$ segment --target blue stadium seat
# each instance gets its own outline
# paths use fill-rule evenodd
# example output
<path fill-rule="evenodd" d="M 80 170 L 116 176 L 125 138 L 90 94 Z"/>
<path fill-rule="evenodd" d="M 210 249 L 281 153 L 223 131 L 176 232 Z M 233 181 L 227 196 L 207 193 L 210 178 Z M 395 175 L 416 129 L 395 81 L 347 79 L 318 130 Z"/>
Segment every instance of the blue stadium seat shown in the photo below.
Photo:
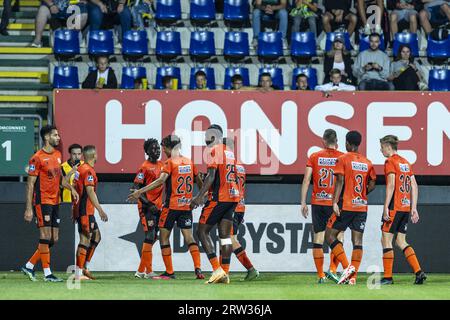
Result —
<path fill-rule="evenodd" d="M 163 85 L 162 80 L 164 76 L 171 76 L 178 79 L 178 89 L 182 89 L 181 76 L 180 68 L 176 67 L 157 67 L 156 80 L 154 88 L 155 89 L 164 89 Z"/>
<path fill-rule="evenodd" d="M 156 10 L 155 19 L 158 24 L 171 24 L 176 22 L 182 18 L 181 13 L 181 0 L 156 0 Z"/>
<path fill-rule="evenodd" d="M 283 72 L 281 68 L 269 67 L 265 68 L 260 68 L 259 70 L 258 83 L 259 85 L 261 74 L 264 73 L 270 73 L 272 78 L 272 82 L 274 86 L 275 86 L 280 90 L 284 90 Z"/>
<path fill-rule="evenodd" d="M 214 33 L 209 31 L 195 31 L 191 32 L 189 53 L 195 59 L 202 59 L 209 58 L 215 54 Z"/>
<path fill-rule="evenodd" d="M 291 89 L 293 90 L 297 90 L 296 79 L 296 77 L 300 74 L 305 74 L 308 78 L 308 85 L 311 90 L 312 90 L 316 87 L 318 82 L 317 77 L 317 69 L 313 68 L 303 67 L 298 67 L 293 70 L 292 77 Z"/>
<path fill-rule="evenodd" d="M 360 35 L 359 52 L 362 52 L 366 50 L 370 47 L 369 35 L 366 35 L 362 33 Z M 384 36 L 382 33 L 380 36 L 380 49 L 381 51 L 385 51 L 385 47 Z"/>
<path fill-rule="evenodd" d="M 350 38 L 349 34 L 346 32 L 328 32 L 326 36 L 326 40 L 325 51 L 327 52 L 331 50 L 332 48 L 332 44 L 334 40 L 337 36 L 339 36 L 343 38 L 345 43 L 345 48 L 349 51 L 353 50 L 352 49 Z"/>
<path fill-rule="evenodd" d="M 245 24 L 249 19 L 249 0 L 225 0 L 224 3 L 223 14 L 223 18 L 225 22 L 238 23 Z"/>
<path fill-rule="evenodd" d="M 146 71 L 145 67 L 123 67 L 122 70 L 122 77 L 120 89 L 134 89 L 134 83 L 135 79 L 142 77 L 146 78 Z"/>
<path fill-rule="evenodd" d="M 200 70 L 205 72 L 207 77 L 207 88 L 211 90 L 215 90 L 216 89 L 214 68 L 208 67 L 207 68 L 203 67 L 193 67 L 195 68 L 191 68 L 190 78 L 189 89 L 194 90 L 192 89 L 196 89 L 195 74 L 196 72 Z"/>
<path fill-rule="evenodd" d="M 58 30 L 55 30 L 54 35 L 54 54 L 61 56 L 74 56 L 80 54 L 80 50 L 79 31 L 75 30 L 62 29 Z"/>
<path fill-rule="evenodd" d="M 228 59 L 242 59 L 249 56 L 249 44 L 248 33 L 244 32 L 226 32 L 225 34 L 223 55 Z"/>
<path fill-rule="evenodd" d="M 316 50 L 316 40 L 313 32 L 294 32 L 291 36 L 291 56 L 296 57 L 313 57 L 317 55 Z"/>
<path fill-rule="evenodd" d="M 60 89 L 79 89 L 79 83 L 78 68 L 75 66 L 55 66 L 54 68 L 53 83 L 53 87 Z"/>
<path fill-rule="evenodd" d="M 401 44 L 405 44 L 409 46 L 411 50 L 411 54 L 415 57 L 418 57 L 419 55 L 418 41 L 418 37 L 416 33 L 401 32 L 402 33 L 397 33 L 394 35 L 393 48 L 393 53 L 394 57 L 397 57 L 398 51 Z"/>
<path fill-rule="evenodd" d="M 88 47 L 88 51 L 89 55 L 110 55 L 114 54 L 114 45 L 113 34 L 112 30 L 96 30 L 94 31 L 90 31 L 89 34 Z"/>
<path fill-rule="evenodd" d="M 192 24 L 197 25 L 204 25 L 214 20 L 215 20 L 215 5 L 214 0 L 190 0 L 190 19 Z"/>
<path fill-rule="evenodd" d="M 282 35 L 281 32 L 260 32 L 258 36 L 257 54 L 260 58 L 265 59 L 275 59 L 283 55 Z"/>
<path fill-rule="evenodd" d="M 239 68 L 227 67 L 225 70 L 225 75 L 223 88 L 227 90 L 231 89 L 231 79 L 235 74 L 239 74 L 242 76 L 243 80 L 243 85 L 245 86 L 249 86 L 250 84 L 249 76 L 249 72 L 248 68 Z"/>
<path fill-rule="evenodd" d="M 430 91 L 450 91 L 450 70 L 448 69 L 431 69 L 429 73 L 428 86 Z"/>
<path fill-rule="evenodd" d="M 156 46 L 156 50 L 155 50 L 157 58 L 168 59 L 172 59 L 177 57 L 181 55 L 182 53 L 181 43 L 180 32 L 174 31 L 161 31 L 157 33 Z"/>
<path fill-rule="evenodd" d="M 450 57 L 450 34 L 447 39 L 439 41 L 435 40 L 434 40 L 429 36 L 428 35 L 427 56 L 428 58 L 449 59 Z"/>
<path fill-rule="evenodd" d="M 138 30 L 130 30 L 124 33 L 122 44 L 122 53 L 124 56 L 128 56 L 141 57 L 148 54 L 148 43 L 147 32 L 144 30 L 136 31 Z"/>

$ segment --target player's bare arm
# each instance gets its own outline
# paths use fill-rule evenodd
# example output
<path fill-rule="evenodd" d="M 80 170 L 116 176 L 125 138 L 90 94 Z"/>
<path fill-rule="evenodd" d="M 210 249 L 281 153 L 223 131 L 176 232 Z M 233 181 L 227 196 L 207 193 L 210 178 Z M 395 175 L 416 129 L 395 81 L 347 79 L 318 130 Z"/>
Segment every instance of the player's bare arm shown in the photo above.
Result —
<path fill-rule="evenodd" d="M 306 167 L 301 190 L 301 212 L 304 218 L 308 218 L 308 208 L 306 202 L 306 198 L 312 175 L 312 168 L 310 167 Z"/>
<path fill-rule="evenodd" d="M 414 224 L 418 222 L 419 220 L 419 214 L 417 209 L 418 197 L 418 185 L 415 176 L 411 176 L 411 220 Z"/>
<path fill-rule="evenodd" d="M 212 168 L 208 168 L 207 175 L 200 190 L 197 195 L 193 198 L 190 205 L 191 209 L 193 209 L 201 205 L 203 202 L 204 195 L 205 195 L 212 185 L 214 181 L 216 172 L 216 169 Z"/>
<path fill-rule="evenodd" d="M 127 199 L 130 202 L 138 200 L 142 194 L 155 189 L 159 187 L 164 184 L 169 176 L 166 172 L 162 172 L 159 178 L 155 180 L 151 183 L 148 185 L 140 189 L 136 190 L 130 189 L 131 192 Z"/>
<path fill-rule="evenodd" d="M 88 195 L 89 199 L 93 205 L 97 210 L 99 213 L 101 220 L 105 222 L 108 221 L 108 217 L 102 208 L 99 202 L 93 186 L 86 186 L 86 191 Z"/>
<path fill-rule="evenodd" d="M 335 190 L 333 196 L 333 212 L 337 215 L 335 216 L 340 216 L 340 211 L 338 203 L 339 203 L 340 195 L 341 195 L 344 183 L 344 176 L 340 174 L 337 174 L 336 177 L 336 181 Z"/>
<path fill-rule="evenodd" d="M 27 182 L 26 195 L 26 209 L 24 215 L 24 220 L 28 222 L 31 222 L 33 217 L 32 204 L 33 194 L 34 190 L 34 186 L 37 179 L 37 176 L 28 176 Z"/>
<path fill-rule="evenodd" d="M 386 193 L 384 205 L 383 210 L 383 218 L 386 222 L 390 220 L 389 213 L 389 205 L 392 199 L 394 193 L 395 187 L 395 174 L 393 173 L 389 173 L 386 180 Z"/>
<path fill-rule="evenodd" d="M 376 187 L 376 180 L 374 180 L 370 179 L 368 183 L 367 190 L 367 194 L 371 193 Z"/>

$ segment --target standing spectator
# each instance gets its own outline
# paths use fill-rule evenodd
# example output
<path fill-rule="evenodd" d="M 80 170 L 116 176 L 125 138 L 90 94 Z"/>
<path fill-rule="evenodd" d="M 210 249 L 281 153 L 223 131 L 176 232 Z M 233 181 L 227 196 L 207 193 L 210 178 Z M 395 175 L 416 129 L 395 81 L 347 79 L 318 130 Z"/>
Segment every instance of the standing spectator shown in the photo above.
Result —
<path fill-rule="evenodd" d="M 43 0 L 38 10 L 35 22 L 35 37 L 30 47 L 42 48 L 42 37 L 46 24 L 50 22 L 53 27 L 67 27 L 68 29 L 81 30 L 85 27 L 88 18 L 86 6 L 86 2 L 80 1 L 73 9 L 69 9 L 70 4 L 70 0 Z M 78 14 L 78 9 L 80 16 L 79 18 L 80 24 L 74 23 L 78 19 L 72 20 L 73 14 Z"/>
<path fill-rule="evenodd" d="M 240 74 L 236 74 L 231 77 L 231 89 L 234 90 L 241 90 L 239 89 L 243 88 L 243 79 L 241 75 Z"/>
<path fill-rule="evenodd" d="M 208 90 L 207 83 L 207 76 L 205 72 L 201 70 L 200 70 L 195 73 L 195 79 L 196 85 L 195 89 L 198 90 Z"/>
<path fill-rule="evenodd" d="M 421 0 L 424 5 L 424 9 L 419 13 L 421 24 L 427 35 L 433 31 L 433 25 L 442 25 L 450 21 L 450 0 Z"/>
<path fill-rule="evenodd" d="M 253 5 L 253 17 L 252 21 L 253 25 L 253 37 L 252 46 L 255 47 L 257 46 L 257 40 L 258 36 L 261 31 L 261 24 L 262 20 L 269 20 L 275 18 L 279 23 L 279 30 L 282 34 L 283 44 L 283 48 L 286 49 L 287 47 L 287 43 L 286 39 L 288 24 L 288 14 L 286 9 L 287 5 L 287 0 L 254 0 Z"/>
<path fill-rule="evenodd" d="M 387 54 L 380 50 L 379 51 L 380 41 L 380 34 L 374 33 L 369 36 L 369 49 L 364 51 L 359 54 L 353 67 L 353 73 L 358 78 L 359 86 L 359 90 L 394 90 L 394 87 L 392 83 L 387 81 L 390 69 L 390 62 Z"/>
<path fill-rule="evenodd" d="M 355 30 L 357 23 L 357 16 L 350 11 L 352 3 L 352 0 L 324 0 L 323 4 L 326 12 L 322 17 L 322 21 L 325 32 L 331 32 L 336 29 L 341 25 L 348 23 L 347 30 L 350 36 L 352 35 Z"/>
<path fill-rule="evenodd" d="M 341 71 L 342 81 L 350 84 L 355 82 L 354 81 L 352 69 L 353 61 L 350 52 L 347 51 L 344 44 L 344 39 L 341 37 L 336 37 L 333 42 L 332 46 L 332 50 L 326 53 L 324 60 L 324 68 L 325 78 L 327 78 L 330 73 L 331 69 L 337 69 Z"/>
<path fill-rule="evenodd" d="M 0 29 L 0 34 L 4 36 L 8 36 L 9 34 L 7 30 L 7 29 L 12 12 L 11 1 L 13 0 L 3 0 L 3 10 L 1 18 Z"/>
<path fill-rule="evenodd" d="M 308 83 L 308 77 L 304 74 L 298 74 L 296 78 L 296 90 L 307 91 L 311 90 Z"/>
<path fill-rule="evenodd" d="M 109 60 L 107 56 L 96 56 L 96 63 L 97 69 L 93 71 L 89 72 L 89 73 L 85 80 L 82 84 L 82 88 L 87 89 L 115 89 L 118 87 L 117 83 L 117 79 L 115 75 L 114 71 L 109 64 Z"/>
<path fill-rule="evenodd" d="M 327 92 L 332 91 L 354 91 L 356 90 L 355 86 L 346 84 L 342 82 L 341 70 L 337 69 L 332 69 L 329 74 L 331 82 L 321 85 L 316 86 L 315 90 L 319 91 L 323 91 Z"/>
<path fill-rule="evenodd" d="M 126 0 L 89 0 L 88 7 L 89 22 L 91 31 L 100 30 L 105 22 L 105 20 L 114 24 L 121 24 L 121 39 L 125 32 L 131 30 L 132 20 L 131 13 L 126 3 Z"/>
<path fill-rule="evenodd" d="M 156 24 L 154 18 L 154 13 L 155 11 L 153 5 L 153 0 L 136 0 L 133 6 L 131 11 L 133 19 L 133 26 L 139 30 L 143 30 L 145 29 L 144 18 L 146 16 L 149 18 L 150 22 L 150 27 L 155 28 Z"/>
<path fill-rule="evenodd" d="M 361 22 L 364 27 L 364 33 L 367 35 L 374 31 L 374 32 L 380 34 L 382 33 L 381 24 L 381 20 L 383 16 L 384 12 L 384 0 L 357 0 L 357 9 Z M 374 5 L 378 6 L 378 10 L 375 11 L 375 26 L 374 30 L 373 29 L 368 20 L 367 11 L 368 8 Z M 372 13 L 372 10 L 368 11 Z"/>
<path fill-rule="evenodd" d="M 400 45 L 396 61 L 391 63 L 389 80 L 393 82 L 395 90 L 419 90 L 419 83 L 423 78 L 418 65 L 414 61 L 414 57 L 412 56 L 410 47 L 407 45 Z"/>
<path fill-rule="evenodd" d="M 409 31 L 412 33 L 416 33 L 418 24 L 417 20 L 417 16 L 418 12 L 416 10 L 416 0 L 395 0 L 394 2 L 395 10 L 392 11 L 390 15 L 390 19 L 391 39 L 393 39 L 395 34 L 398 32 L 398 23 L 403 20 L 409 22 Z"/>
<path fill-rule="evenodd" d="M 307 19 L 309 26 L 309 31 L 314 33 L 314 35 L 317 39 L 317 35 L 316 14 L 318 13 L 319 9 L 317 5 L 317 0 L 295 0 L 295 7 L 291 10 L 290 14 L 293 18 L 292 32 L 300 32 L 301 22 L 302 24 L 303 19 Z"/>

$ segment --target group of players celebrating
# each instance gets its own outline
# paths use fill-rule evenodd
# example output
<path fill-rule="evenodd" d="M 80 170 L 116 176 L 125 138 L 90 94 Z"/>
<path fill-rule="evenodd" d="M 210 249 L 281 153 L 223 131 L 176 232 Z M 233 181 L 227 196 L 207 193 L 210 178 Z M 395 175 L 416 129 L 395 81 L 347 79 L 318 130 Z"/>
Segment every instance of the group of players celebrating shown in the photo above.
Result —
<path fill-rule="evenodd" d="M 139 168 L 127 200 L 131 202 L 137 201 L 140 220 L 144 233 L 140 263 L 135 278 L 175 280 L 169 237 L 175 224 L 180 228 L 193 260 L 196 279 L 205 279 L 201 269 L 200 249 L 194 238 L 192 209 L 202 206 L 197 233 L 200 243 L 208 258 L 213 270 L 207 284 L 230 283 L 229 272 L 232 252 L 248 271 L 244 280 L 251 281 L 260 275 L 237 240 L 236 235 L 245 213 L 245 185 L 246 175 L 244 166 L 236 160 L 233 139 L 223 137 L 223 129 L 218 125 L 212 124 L 206 132 L 205 139 L 207 150 L 207 173 L 202 175 L 191 160 L 181 155 L 181 139 L 175 135 L 170 135 L 162 139 L 161 144 L 155 139 L 149 139 L 144 142 L 144 150 L 148 157 Z M 367 215 L 368 202 L 367 196 L 375 187 L 376 175 L 371 161 L 357 152 L 362 139 L 360 132 L 351 131 L 346 134 L 346 153 L 337 152 L 337 136 L 335 130 L 327 129 L 323 136 L 324 149 L 309 156 L 301 191 L 301 213 L 307 219 L 309 211 L 305 198 L 312 178 L 313 184 L 311 203 L 314 236 L 313 256 L 320 284 L 330 279 L 339 284 L 355 284 L 358 270 L 363 256 L 363 236 Z M 36 281 L 35 266 L 40 260 L 44 273 L 44 281 L 55 282 L 64 281 L 52 274 L 50 267 L 50 249 L 58 240 L 60 218 L 58 211 L 62 190 L 72 202 L 72 218 L 77 224 L 80 238 L 76 254 L 75 280 L 95 280 L 89 269 L 89 264 L 100 241 L 101 235 L 93 213 L 97 210 L 102 222 L 109 218 L 100 205 L 96 192 L 98 181 L 94 168 L 97 158 L 95 146 L 72 145 L 68 150 L 79 149 L 71 164 L 61 164 L 61 154 L 56 148 L 59 144 L 60 138 L 56 127 L 50 125 L 42 128 L 40 133 L 44 146 L 29 161 L 25 218 L 29 222 L 35 217 L 39 232 L 38 249 L 21 269 L 32 281 Z M 410 216 L 413 223 L 417 223 L 419 219 L 417 208 L 418 188 L 410 163 L 397 154 L 398 138 L 391 134 L 380 139 L 381 151 L 385 157 L 386 195 L 382 220 L 382 236 L 384 277 L 380 284 L 393 284 L 392 272 L 394 255 L 393 250 L 393 239 L 396 234 L 396 244 L 403 251 L 408 262 L 416 275 L 415 284 L 422 284 L 427 277 L 420 266 L 413 249 L 406 241 L 407 224 Z M 158 239 L 166 271 L 159 275 L 153 272 L 152 263 L 153 258 L 152 249 Z M 349 263 L 343 247 L 344 232 L 349 227 L 352 233 L 353 252 Z M 323 272 L 324 255 L 323 247 L 325 240 L 331 249 L 329 271 Z M 215 226 L 218 230 L 220 245 L 220 255 L 218 258 L 210 233 Z M 167 158 L 165 162 L 160 161 L 161 147 Z M 340 263 L 344 269 L 339 277 L 336 271 Z M 194 196 L 194 182 L 198 186 L 199 192 Z"/>

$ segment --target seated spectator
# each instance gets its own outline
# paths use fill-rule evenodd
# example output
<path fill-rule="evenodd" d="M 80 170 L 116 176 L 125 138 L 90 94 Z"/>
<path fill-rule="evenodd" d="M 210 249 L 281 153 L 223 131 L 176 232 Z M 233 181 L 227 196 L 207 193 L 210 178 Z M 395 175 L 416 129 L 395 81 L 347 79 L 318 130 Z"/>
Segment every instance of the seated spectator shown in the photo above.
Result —
<path fill-rule="evenodd" d="M 153 4 L 154 0 L 136 0 L 133 6 L 131 11 L 133 19 L 133 26 L 139 30 L 145 30 L 144 17 L 148 17 L 150 21 L 150 26 L 154 28 L 156 25 L 154 17 L 155 10 Z"/>
<path fill-rule="evenodd" d="M 243 79 L 241 75 L 240 74 L 236 74 L 231 77 L 231 89 L 234 90 L 241 90 L 239 89 L 243 88 Z"/>
<path fill-rule="evenodd" d="M 261 31 L 261 20 L 269 20 L 275 18 L 279 23 L 279 30 L 282 34 L 283 42 L 283 48 L 286 49 L 287 47 L 287 43 L 286 39 L 288 24 L 288 14 L 286 9 L 287 5 L 287 0 L 254 0 L 253 5 L 253 13 L 252 17 L 253 31 L 253 39 L 252 46 L 255 47 L 257 46 L 257 40 L 258 36 Z"/>
<path fill-rule="evenodd" d="M 338 69 L 332 69 L 329 74 L 331 82 L 321 85 L 316 86 L 315 90 L 320 91 L 328 92 L 331 91 L 354 91 L 356 90 L 355 86 L 346 84 L 340 81 L 342 81 L 341 71 Z"/>
<path fill-rule="evenodd" d="M 273 86 L 272 78 L 270 74 L 271 73 L 265 72 L 260 75 L 259 83 L 257 89 L 259 91 L 263 92 L 267 92 L 276 90 L 280 90 L 281 89 L 274 85 Z"/>
<path fill-rule="evenodd" d="M 390 61 L 386 53 L 380 50 L 379 49 L 381 39 L 379 34 L 374 33 L 369 36 L 369 49 L 359 53 L 353 67 L 353 73 L 358 78 L 359 86 L 359 90 L 394 90 L 394 87 L 392 83 L 387 81 L 389 75 L 390 65 Z"/>
<path fill-rule="evenodd" d="M 200 70 L 195 73 L 196 88 L 195 86 L 196 91 L 197 90 L 208 90 L 207 83 L 207 77 L 205 72 L 201 70 Z"/>
<path fill-rule="evenodd" d="M 398 32 L 398 23 L 401 21 L 405 21 L 409 22 L 409 30 L 412 34 L 417 32 L 417 16 L 418 12 L 416 10 L 416 0 L 394 0 L 395 10 L 391 11 L 390 17 L 391 39 L 393 39 L 395 34 Z"/>
<path fill-rule="evenodd" d="M 82 84 L 82 88 L 87 89 L 115 89 L 118 87 L 117 83 L 117 79 L 115 75 L 114 71 L 109 65 L 109 60 L 107 56 L 96 56 L 96 65 L 97 69 L 93 71 L 89 72 L 89 73 L 85 80 Z"/>
<path fill-rule="evenodd" d="M 355 82 L 353 76 L 352 68 L 353 62 L 350 52 L 347 51 L 344 44 L 344 39 L 341 37 L 336 37 L 333 42 L 332 46 L 332 50 L 325 54 L 324 61 L 324 70 L 325 78 L 327 78 L 330 73 L 331 69 L 337 69 L 341 71 L 342 81 L 350 84 Z"/>
<path fill-rule="evenodd" d="M 49 22 L 53 29 L 62 27 L 68 29 L 81 30 L 85 27 L 88 18 L 86 6 L 86 2 L 84 0 L 79 2 L 76 6 L 69 8 L 70 4 L 70 0 L 43 0 L 38 10 L 35 22 L 35 37 L 30 47 L 42 48 L 42 37 L 46 24 Z M 80 17 L 74 19 L 73 15 L 78 15 L 79 13 Z"/>
<path fill-rule="evenodd" d="M 295 7 L 291 10 L 290 15 L 293 19 L 292 32 L 301 32 L 300 28 L 303 20 L 307 20 L 309 27 L 309 31 L 314 33 L 314 36 L 317 37 L 317 32 L 316 17 L 320 10 L 317 5 L 317 0 L 295 0 Z"/>
<path fill-rule="evenodd" d="M 364 34 L 368 35 L 374 32 L 380 34 L 382 33 L 381 22 L 384 12 L 384 0 L 357 0 L 356 5 L 358 13 L 361 23 L 364 27 Z M 368 19 L 372 14 L 375 14 L 375 27 L 374 30 L 370 24 L 369 25 Z M 373 10 L 368 9 L 369 7 L 376 5 L 380 9 L 373 13 Z"/>
<path fill-rule="evenodd" d="M 111 23 L 115 25 L 120 24 L 122 33 L 120 39 L 122 38 L 123 34 L 127 31 L 131 30 L 132 20 L 131 13 L 126 3 L 126 0 L 89 0 L 88 7 L 87 5 L 88 10 L 90 29 L 92 31 L 99 30 L 107 24 Z"/>
<path fill-rule="evenodd" d="M 450 0 L 422 0 L 422 3 L 424 3 L 424 9 L 419 13 L 421 24 L 427 35 L 433 31 L 433 25 L 444 25 L 450 21 Z"/>
<path fill-rule="evenodd" d="M 174 80 L 177 79 L 169 75 L 166 76 L 165 75 L 162 79 L 163 90 L 170 90 L 177 89 L 178 85 L 176 86 L 175 87 Z"/>
<path fill-rule="evenodd" d="M 324 0 L 323 4 L 326 12 L 322 15 L 322 21 L 325 32 L 331 32 L 336 29 L 341 25 L 348 24 L 347 31 L 349 34 L 351 36 L 355 30 L 357 23 L 357 16 L 350 11 L 352 3 L 352 0 Z"/>
<path fill-rule="evenodd" d="M 423 78 L 421 74 L 419 66 L 414 61 L 414 57 L 412 56 L 410 47 L 407 45 L 400 45 L 396 61 L 391 63 L 389 80 L 393 82 L 395 90 L 419 90 L 419 83 Z"/>
<path fill-rule="evenodd" d="M 141 90 L 147 90 L 148 88 L 148 81 L 146 77 L 139 77 L 134 80 L 134 89 Z"/>
<path fill-rule="evenodd" d="M 311 90 L 308 83 L 308 77 L 304 74 L 298 74 L 296 78 L 296 90 L 300 90 L 304 91 Z"/>

